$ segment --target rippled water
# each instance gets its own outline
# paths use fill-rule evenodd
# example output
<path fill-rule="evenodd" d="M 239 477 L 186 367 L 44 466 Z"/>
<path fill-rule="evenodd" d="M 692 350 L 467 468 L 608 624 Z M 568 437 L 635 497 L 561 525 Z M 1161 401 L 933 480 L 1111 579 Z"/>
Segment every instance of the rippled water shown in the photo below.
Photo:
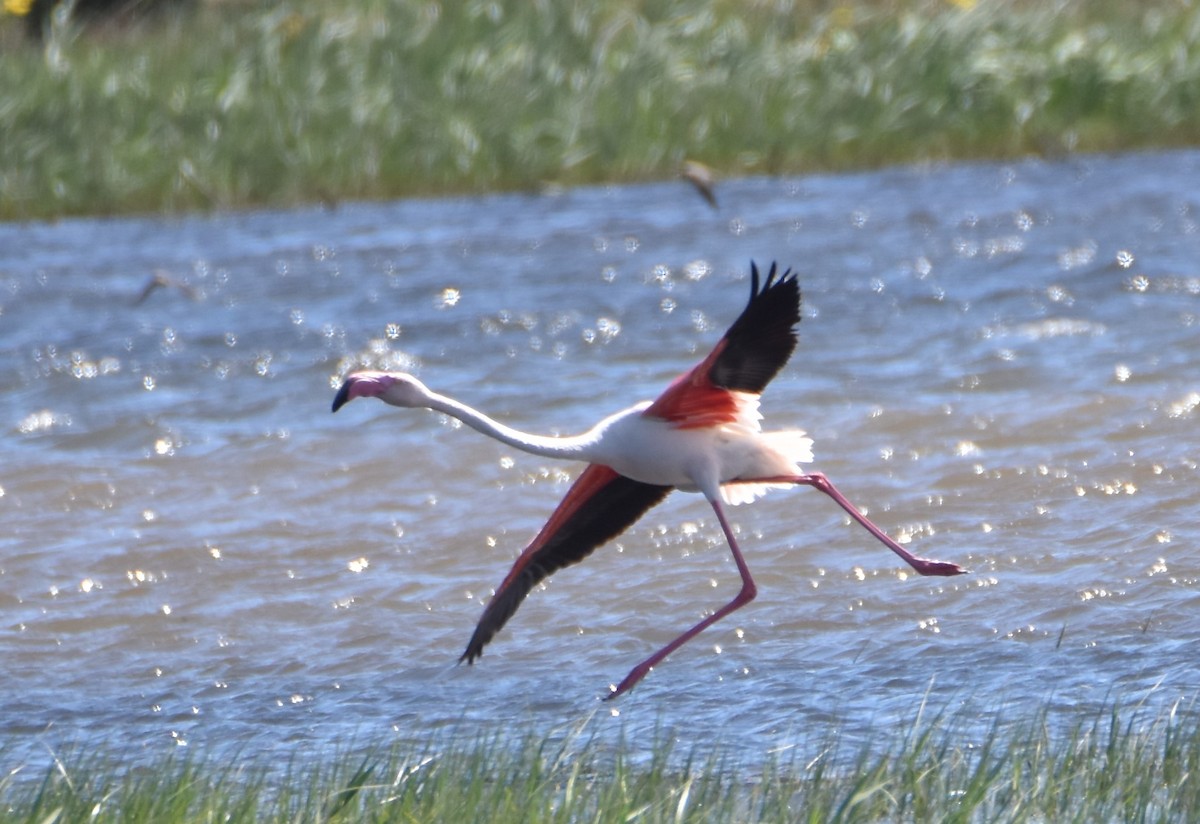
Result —
<path fill-rule="evenodd" d="M 327 752 L 350 741 L 424 740 L 446 729 L 555 731 L 589 718 L 593 734 L 643 742 L 662 730 L 687 750 L 717 742 L 745 757 L 903 726 L 921 703 L 989 727 L 995 716 L 1018 720 L 1039 706 L 1065 721 L 1114 701 L 1164 707 L 1196 697 L 1200 579 L 1197 421 L 1200 415 L 1199 153 L 1181 152 L 798 178 L 724 181 L 714 212 L 681 183 L 179 219 L 87 220 L 0 226 L 0 340 L 4 355 L 0 456 L 0 745 L 8 758 L 38 761 L 66 741 L 156 754 L 177 744 L 243 753 Z M 755 602 L 694 640 L 615 705 L 596 701 L 628 668 L 737 592 L 737 571 L 703 499 L 677 493 L 618 541 L 537 589 L 475 667 L 454 665 L 488 596 L 580 469 L 517 453 L 432 414 L 361 401 L 329 414 L 336 379 L 356 366 L 401 368 L 521 429 L 567 433 L 659 390 L 705 353 L 745 302 L 749 259 L 796 267 L 806 296 L 800 349 L 763 399 L 768 425 L 806 428 L 816 439 L 817 467 L 914 551 L 971 567 L 958 579 L 919 579 L 813 489 L 777 493 L 732 513 L 761 593 Z M 136 299 L 156 271 L 180 283 Z"/>

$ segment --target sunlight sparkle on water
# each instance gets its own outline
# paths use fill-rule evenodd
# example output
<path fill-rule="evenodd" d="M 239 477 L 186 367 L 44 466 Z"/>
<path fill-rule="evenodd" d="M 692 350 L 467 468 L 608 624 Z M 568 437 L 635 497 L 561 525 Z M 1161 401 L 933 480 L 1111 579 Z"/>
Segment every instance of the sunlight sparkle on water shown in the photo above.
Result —
<path fill-rule="evenodd" d="M 608 342 L 616 338 L 621 332 L 621 323 L 613 318 L 602 317 L 597 320 L 596 328 L 601 338 L 604 342 Z"/>
<path fill-rule="evenodd" d="M 47 410 L 30 414 L 21 420 L 18 425 L 18 431 L 22 434 L 31 434 L 39 432 L 43 432 L 60 425 L 70 425 L 70 419 Z"/>
<path fill-rule="evenodd" d="M 976 456 L 980 454 L 981 450 L 975 442 L 967 440 L 963 440 L 958 442 L 955 449 L 955 454 L 960 457 Z"/>
<path fill-rule="evenodd" d="M 585 716 L 636 742 L 660 728 L 689 752 L 723 740 L 737 761 L 791 748 L 800 766 L 817 757 L 826 732 L 855 743 L 928 701 L 932 712 L 961 705 L 986 728 L 1000 708 L 1045 708 L 1047 728 L 1067 728 L 1110 696 L 1155 708 L 1194 686 L 1178 644 L 1197 635 L 1196 487 L 1200 466 L 1191 432 L 1200 413 L 1200 278 L 1192 192 L 1200 152 L 1007 163 L 928 167 L 789 180 L 728 180 L 729 200 L 746 219 L 673 210 L 646 187 L 587 189 L 552 201 L 532 196 L 473 199 L 356 204 L 343 208 L 0 227 L 4 283 L 24 289 L 0 319 L 12 352 L 0 503 L 10 550 L 0 561 L 12 615 L 3 660 L 21 682 L 20 700 L 0 707 L 0 728 L 38 748 L 68 730 L 77 743 L 150 754 L 178 737 L 215 756 L 223 741 L 252 755 L 319 757 L 349 741 L 424 739 L 464 719 L 486 736 L 521 716 L 537 736 Z M 745 302 L 749 259 L 798 271 L 805 294 L 799 349 L 765 396 L 768 429 L 807 428 L 817 437 L 823 470 L 892 537 L 929 556 L 975 568 L 961 579 L 927 579 L 900 563 L 819 493 L 778 494 L 730 513 L 762 595 L 666 662 L 640 690 L 596 716 L 596 689 L 732 595 L 738 572 L 703 495 L 674 494 L 610 544 L 540 584 L 476 668 L 454 667 L 455 656 L 500 577 L 566 494 L 582 467 L 519 455 L 435 414 L 358 404 L 332 418 L 329 405 L 345 374 L 365 369 L 416 372 L 512 425 L 538 432 L 580 431 L 600 415 L 653 392 L 707 353 Z M 193 306 L 167 297 L 130 309 L 132 267 L 182 271 L 211 298 Z"/>
<path fill-rule="evenodd" d="M 1190 392 L 1179 400 L 1171 404 L 1168 410 L 1168 416 L 1172 418 L 1180 418 L 1192 414 L 1200 404 L 1200 392 Z"/>
<path fill-rule="evenodd" d="M 690 281 L 699 281 L 711 274 L 713 270 L 712 264 L 705 260 L 699 259 L 688 262 L 683 269 L 683 274 L 686 279 Z"/>

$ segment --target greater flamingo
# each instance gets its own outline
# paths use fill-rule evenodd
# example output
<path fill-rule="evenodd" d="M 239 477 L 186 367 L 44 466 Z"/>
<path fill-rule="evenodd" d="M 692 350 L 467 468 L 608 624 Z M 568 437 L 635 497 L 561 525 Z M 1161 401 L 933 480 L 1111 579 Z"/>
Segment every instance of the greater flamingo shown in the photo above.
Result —
<path fill-rule="evenodd" d="M 703 361 L 674 381 L 654 402 L 645 401 L 605 418 L 582 435 L 558 437 L 532 435 L 515 430 L 454 399 L 433 392 L 409 374 L 369 371 L 351 374 L 344 380 L 332 404 L 333 412 L 356 397 L 376 397 L 393 406 L 432 409 L 457 418 L 469 426 L 512 447 L 544 457 L 582 461 L 588 464 L 537 536 L 519 556 L 486 607 L 460 660 L 473 663 L 535 585 L 564 566 L 579 562 L 599 546 L 619 535 L 674 489 L 700 492 L 707 498 L 724 533 L 743 583 L 737 596 L 633 668 L 607 697 L 612 698 L 629 690 L 669 654 L 709 626 L 751 601 L 758 591 L 726 516 L 725 505 L 750 501 L 772 488 L 808 484 L 829 496 L 853 518 L 921 575 L 949 576 L 966 572 L 960 565 L 917 557 L 896 543 L 846 499 L 822 473 L 802 473 L 798 464 L 812 460 L 811 440 L 799 431 L 761 432 L 758 395 L 785 364 L 796 346 L 795 326 L 800 321 L 800 288 L 790 269 L 778 277 L 774 263 L 760 289 L 759 269 L 751 262 L 751 297 L 742 313 Z"/>

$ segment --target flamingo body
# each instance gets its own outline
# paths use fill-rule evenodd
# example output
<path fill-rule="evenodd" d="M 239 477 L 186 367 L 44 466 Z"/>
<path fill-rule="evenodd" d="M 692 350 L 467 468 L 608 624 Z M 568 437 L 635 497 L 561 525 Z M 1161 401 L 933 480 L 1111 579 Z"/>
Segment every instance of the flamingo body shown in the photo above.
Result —
<path fill-rule="evenodd" d="M 364 371 L 347 376 L 333 402 L 334 411 L 356 397 L 376 397 L 394 406 L 430 408 L 454 416 L 471 427 L 513 447 L 541 456 L 582 461 L 588 463 L 546 524 L 518 558 L 488 604 L 461 658 L 472 664 L 536 584 L 560 568 L 578 562 L 626 529 L 674 489 L 700 492 L 708 499 L 725 535 L 743 583 L 736 597 L 634 668 L 608 697 L 625 693 L 677 647 L 755 597 L 756 588 L 724 511 L 724 505 L 747 502 L 774 488 L 808 484 L 827 494 L 857 521 L 922 575 L 953 575 L 965 572 L 959 565 L 919 558 L 901 547 L 864 516 L 820 473 L 802 474 L 800 465 L 812 460 L 812 441 L 800 430 L 761 432 L 758 396 L 787 361 L 796 345 L 795 325 L 800 321 L 800 287 L 788 270 L 778 277 L 775 264 L 761 284 L 757 267 L 751 263 L 751 298 L 739 317 L 703 361 L 671 383 L 659 397 L 612 414 L 581 435 L 561 437 L 536 436 L 512 429 L 449 397 L 434 393 L 411 375 Z"/>
<path fill-rule="evenodd" d="M 797 473 L 799 460 L 811 458 L 811 452 L 788 457 L 774 443 L 779 439 L 763 437 L 757 423 L 742 419 L 708 424 L 702 428 L 691 419 L 677 422 L 650 415 L 651 404 L 639 404 L 608 419 L 590 433 L 595 440 L 580 452 L 581 459 L 610 467 L 621 475 L 647 484 L 669 486 L 685 491 L 716 492 L 722 485 L 740 479 Z M 797 432 L 796 443 L 803 445 L 812 443 Z"/>

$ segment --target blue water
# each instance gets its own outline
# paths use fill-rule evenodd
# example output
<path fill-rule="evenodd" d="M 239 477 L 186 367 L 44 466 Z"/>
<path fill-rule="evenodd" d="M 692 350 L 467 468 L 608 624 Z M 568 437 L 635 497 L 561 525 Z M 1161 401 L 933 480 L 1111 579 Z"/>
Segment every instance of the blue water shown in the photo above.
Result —
<path fill-rule="evenodd" d="M 750 762 L 787 749 L 807 758 L 835 736 L 851 742 L 905 729 L 920 708 L 954 715 L 967 736 L 1044 709 L 1065 728 L 1115 702 L 1154 713 L 1194 701 L 1200 681 L 1200 529 L 1200 318 L 1199 152 L 890 170 L 866 174 L 722 181 L 715 212 L 681 183 L 173 218 L 105 219 L 0 225 L 0 520 L 0 767 L 38 766 L 69 744 L 156 757 L 177 746 L 247 758 L 330 753 L 347 742 L 424 742 L 448 732 L 526 729 L 547 736 L 582 725 L 602 741 L 675 739 L 678 752 L 717 746 Z M 749 260 L 795 267 L 805 294 L 800 348 L 762 403 L 768 428 L 805 428 L 816 440 L 816 466 L 910 550 L 971 567 L 960 579 L 920 579 L 813 489 L 779 492 L 732 512 L 760 597 L 679 650 L 627 697 L 598 701 L 631 667 L 737 592 L 738 576 L 711 512 L 700 498 L 677 493 L 617 541 L 536 589 L 474 667 L 454 665 L 486 600 L 580 469 L 517 453 L 433 414 L 358 401 L 332 416 L 328 408 L 339 379 L 354 368 L 402 369 L 520 429 L 568 433 L 658 391 L 705 354 L 745 303 Z M 175 282 L 136 300 L 156 271 Z"/>

